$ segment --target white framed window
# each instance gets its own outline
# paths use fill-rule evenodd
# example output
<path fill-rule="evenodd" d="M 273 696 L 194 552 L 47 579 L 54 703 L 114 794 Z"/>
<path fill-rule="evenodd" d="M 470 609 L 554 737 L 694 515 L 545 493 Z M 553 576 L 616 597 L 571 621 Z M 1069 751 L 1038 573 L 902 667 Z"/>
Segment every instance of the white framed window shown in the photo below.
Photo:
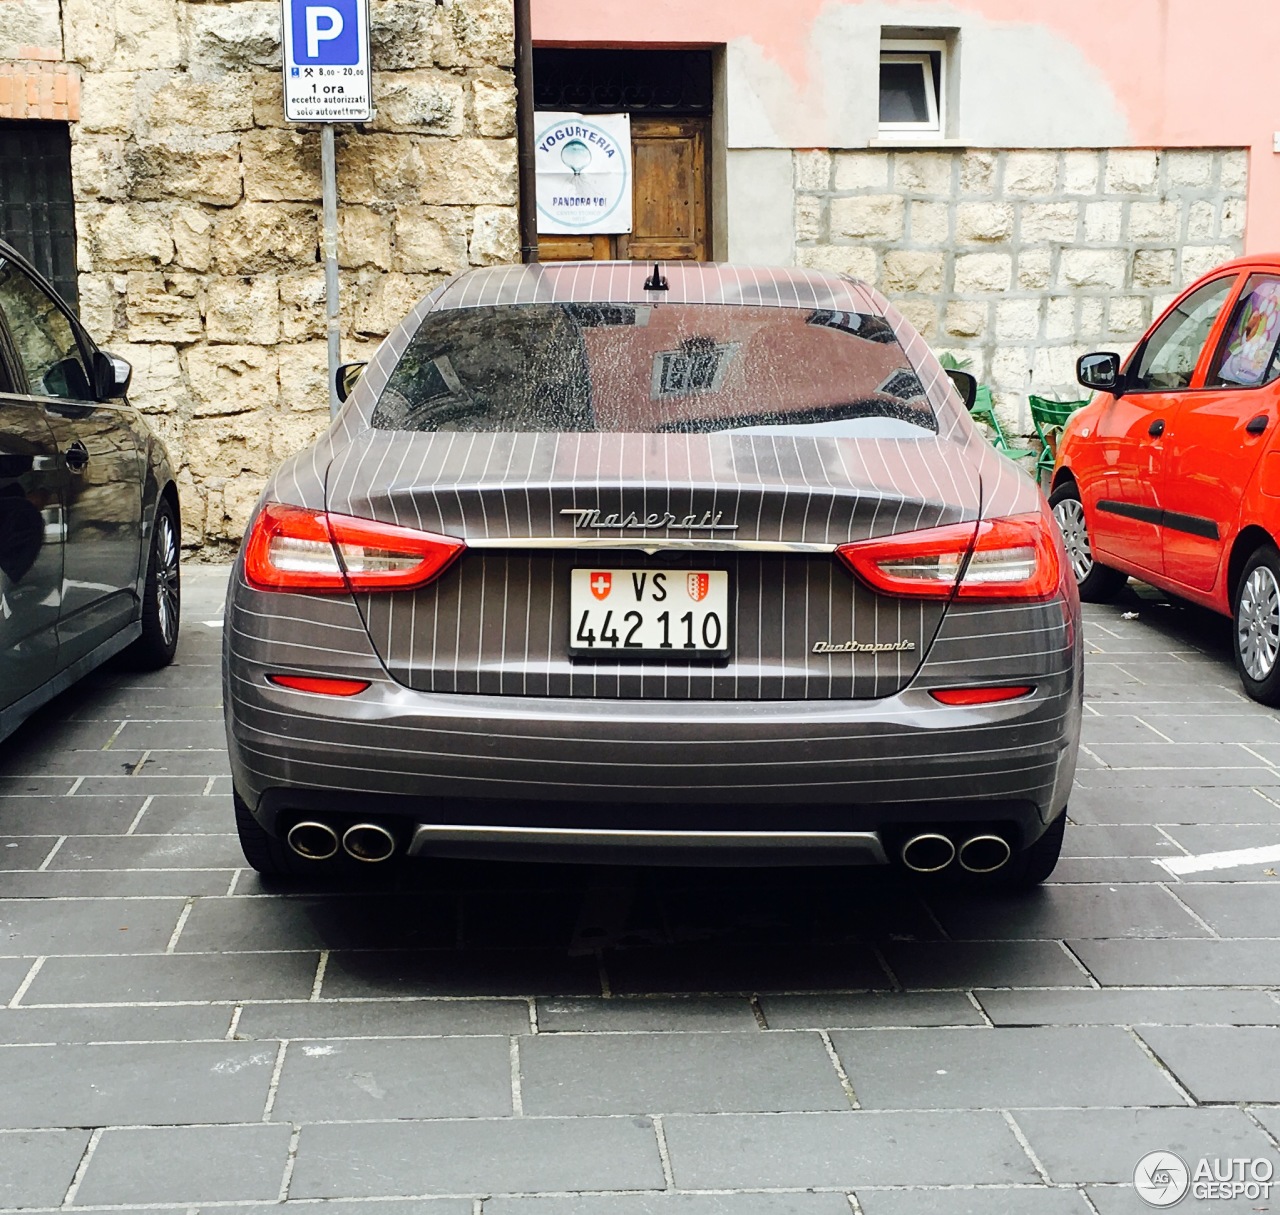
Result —
<path fill-rule="evenodd" d="M 942 137 L 946 129 L 945 99 L 946 89 L 947 43 L 943 40 L 909 39 L 882 39 L 879 72 L 879 129 L 881 133 Z"/>

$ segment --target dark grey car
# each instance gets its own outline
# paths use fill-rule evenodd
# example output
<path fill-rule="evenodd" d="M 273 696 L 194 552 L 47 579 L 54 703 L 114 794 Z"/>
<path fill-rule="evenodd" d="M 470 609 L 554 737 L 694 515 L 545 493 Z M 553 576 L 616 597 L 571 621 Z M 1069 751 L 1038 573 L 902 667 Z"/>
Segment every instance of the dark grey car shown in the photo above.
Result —
<path fill-rule="evenodd" d="M 258 505 L 230 583 L 225 635 L 225 704 L 239 832 L 250 864 L 269 874 L 427 854 L 750 863 L 887 863 L 928 871 L 965 869 L 1001 882 L 1039 882 L 1056 863 L 1076 756 L 1081 698 L 1078 598 L 1059 538 L 1037 486 L 981 438 L 949 378 L 913 328 L 872 288 L 832 274 L 686 264 L 583 263 L 473 270 L 426 298 L 383 344 L 328 433 L 277 470 Z"/>
<path fill-rule="evenodd" d="M 13 248 L 0 240 L 0 739 L 6 737 L 33 711 L 85 673 L 124 649 L 139 666 L 156 667 L 172 660 L 178 637 L 179 507 L 174 474 L 162 443 L 125 399 L 131 373 L 128 363 L 99 350 L 72 312 L 35 268 Z"/>

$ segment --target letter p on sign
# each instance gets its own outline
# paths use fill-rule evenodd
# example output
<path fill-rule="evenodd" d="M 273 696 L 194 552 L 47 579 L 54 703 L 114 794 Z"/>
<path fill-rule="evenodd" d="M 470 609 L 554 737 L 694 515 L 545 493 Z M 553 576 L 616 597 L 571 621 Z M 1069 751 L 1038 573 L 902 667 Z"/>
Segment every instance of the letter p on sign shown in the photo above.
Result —
<path fill-rule="evenodd" d="M 359 63 L 359 33 L 356 0 L 292 0 L 292 44 L 294 60 L 298 64 L 320 66 L 350 66 Z"/>
<path fill-rule="evenodd" d="M 306 58 L 311 59 L 319 59 L 319 50 L 321 41 L 330 41 L 336 39 L 341 35 L 344 25 L 342 14 L 335 8 L 328 6 L 319 6 L 305 8 L 306 38 Z"/>

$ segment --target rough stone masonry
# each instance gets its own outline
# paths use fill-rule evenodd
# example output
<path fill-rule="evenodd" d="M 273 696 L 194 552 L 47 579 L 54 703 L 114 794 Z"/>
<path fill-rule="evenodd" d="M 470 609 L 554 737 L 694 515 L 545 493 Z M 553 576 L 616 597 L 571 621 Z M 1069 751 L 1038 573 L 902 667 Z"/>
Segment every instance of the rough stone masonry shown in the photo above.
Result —
<path fill-rule="evenodd" d="M 30 89 L 34 109 L 2 116 L 71 120 L 82 317 L 97 339 L 135 364 L 134 399 L 165 438 L 179 465 L 186 542 L 216 553 L 236 544 L 266 475 L 281 458 L 309 442 L 327 423 L 324 277 L 319 245 L 319 129 L 287 127 L 281 105 L 279 0 L 0 0 L 0 104 Z M 446 277 L 468 267 L 518 259 L 511 0 L 379 0 L 372 7 L 377 120 L 366 128 L 338 127 L 343 354 L 348 360 L 365 357 L 417 299 Z"/>
<path fill-rule="evenodd" d="M 851 273 L 882 288 L 938 351 L 949 350 L 991 387 L 1000 412 L 1018 433 L 1031 434 L 1027 393 L 1068 401 L 1084 395 L 1075 380 L 1075 359 L 1092 348 L 1126 352 L 1182 287 L 1242 250 L 1248 154 L 1242 149 L 1123 149 L 1007 150 L 950 149 L 943 151 L 796 151 L 796 263 Z"/>

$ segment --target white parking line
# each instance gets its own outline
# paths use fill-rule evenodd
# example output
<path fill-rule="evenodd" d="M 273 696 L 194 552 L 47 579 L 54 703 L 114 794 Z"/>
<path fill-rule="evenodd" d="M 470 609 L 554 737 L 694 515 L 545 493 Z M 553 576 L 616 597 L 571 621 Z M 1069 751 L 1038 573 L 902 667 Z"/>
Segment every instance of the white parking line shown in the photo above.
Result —
<path fill-rule="evenodd" d="M 1171 874 L 1182 875 L 1256 864 L 1267 864 L 1280 861 L 1280 845 L 1267 846 L 1169 858 L 1158 858 L 1153 861 Z"/>

